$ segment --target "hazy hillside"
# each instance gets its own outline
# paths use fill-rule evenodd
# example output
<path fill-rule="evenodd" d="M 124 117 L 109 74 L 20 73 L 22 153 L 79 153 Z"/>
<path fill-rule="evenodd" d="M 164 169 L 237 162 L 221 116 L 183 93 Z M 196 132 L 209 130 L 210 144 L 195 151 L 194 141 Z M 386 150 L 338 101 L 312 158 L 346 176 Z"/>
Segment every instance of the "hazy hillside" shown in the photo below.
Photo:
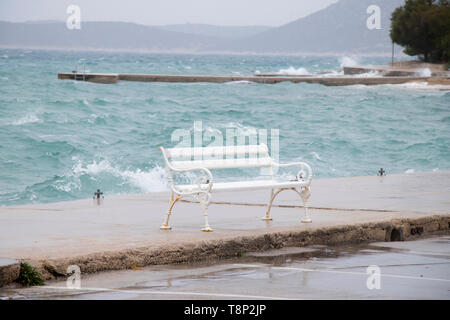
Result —
<path fill-rule="evenodd" d="M 201 35 L 214 37 L 225 38 L 241 38 L 251 36 L 271 29 L 274 27 L 264 26 L 220 26 L 205 24 L 192 24 L 188 23 L 186 24 L 178 24 L 159 26 L 155 26 L 161 29 L 169 31 L 181 32 L 191 34 Z"/>
<path fill-rule="evenodd" d="M 64 23 L 60 22 L 38 23 L 20 23 L 0 22 L 0 46 L 15 46 L 59 48 L 125 49 L 141 49 L 170 51 L 171 50 L 193 51 L 206 50 L 216 40 L 210 37 L 199 35 L 194 35 L 163 30 L 158 28 L 123 22 L 83 22 L 81 30 L 69 30 Z"/>
<path fill-rule="evenodd" d="M 390 15 L 395 8 L 403 4 L 405 0 L 341 0 L 324 9 L 280 27 L 270 30 L 234 43 L 230 50 L 258 52 L 347 52 L 351 53 L 364 52 L 391 52 L 391 41 L 389 36 L 390 24 Z M 379 5 L 381 15 L 381 29 L 368 30 L 366 23 L 368 17 L 367 8 L 371 5 Z M 219 49 L 227 49 L 223 47 Z"/>
<path fill-rule="evenodd" d="M 354 53 L 389 53 L 391 49 L 391 42 L 389 37 L 390 15 L 395 8 L 403 4 L 405 0 L 340 0 L 340 1 L 310 15 L 277 28 L 260 26 L 250 27 L 225 27 L 209 25 L 191 24 L 160 26 L 147 26 L 122 22 L 82 22 L 82 30 L 68 30 L 64 22 L 38 22 L 18 23 L 0 22 L 0 46 L 17 47 L 39 47 L 77 49 L 114 49 L 188 52 L 281 53 L 335 53 L 339 54 Z M 378 5 L 381 10 L 381 30 L 369 30 L 366 25 L 368 15 L 367 8 L 371 5 Z"/>

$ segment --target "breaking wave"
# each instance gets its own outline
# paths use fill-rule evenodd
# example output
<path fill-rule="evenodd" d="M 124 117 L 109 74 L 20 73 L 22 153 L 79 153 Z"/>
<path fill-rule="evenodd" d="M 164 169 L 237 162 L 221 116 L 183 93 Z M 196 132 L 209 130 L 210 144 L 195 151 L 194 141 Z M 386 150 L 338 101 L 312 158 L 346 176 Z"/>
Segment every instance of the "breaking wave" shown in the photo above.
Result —
<path fill-rule="evenodd" d="M 42 120 L 38 118 L 35 114 L 31 113 L 13 122 L 12 124 L 17 126 L 27 124 L 29 123 L 42 122 Z"/>
<path fill-rule="evenodd" d="M 102 160 L 98 162 L 94 160 L 92 163 L 85 165 L 81 162 L 78 162 L 73 168 L 73 177 L 78 178 L 84 175 L 95 178 L 102 178 L 102 175 L 108 175 L 120 179 L 122 184 L 128 184 L 132 187 L 136 187 L 143 192 L 158 192 L 167 190 L 167 177 L 165 169 L 158 166 L 146 171 L 140 169 L 132 170 L 123 170 L 116 166 L 114 166 L 107 160 Z"/>
<path fill-rule="evenodd" d="M 432 73 L 430 69 L 428 68 L 424 68 L 422 69 L 418 72 L 419 76 L 424 77 L 431 77 L 432 75 Z"/>
<path fill-rule="evenodd" d="M 342 68 L 348 66 L 354 66 L 359 64 L 359 63 L 357 59 L 358 58 L 345 56 L 339 59 L 341 69 Z"/>
<path fill-rule="evenodd" d="M 297 69 L 291 66 L 287 69 L 281 69 L 276 73 L 279 75 L 311 75 L 311 73 L 306 69 L 302 67 L 297 68 Z"/>

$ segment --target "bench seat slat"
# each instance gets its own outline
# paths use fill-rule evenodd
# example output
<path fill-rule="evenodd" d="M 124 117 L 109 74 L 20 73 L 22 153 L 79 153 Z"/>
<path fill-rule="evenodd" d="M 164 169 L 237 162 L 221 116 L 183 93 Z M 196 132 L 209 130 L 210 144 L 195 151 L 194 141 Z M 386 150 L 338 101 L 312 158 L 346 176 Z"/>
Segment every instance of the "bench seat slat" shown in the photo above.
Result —
<path fill-rule="evenodd" d="M 222 159 L 214 160 L 210 159 L 206 160 L 182 161 L 172 161 L 171 164 L 174 168 L 179 169 L 183 169 L 201 167 L 209 169 L 241 168 L 262 167 L 268 167 L 272 165 L 272 160 L 269 156 L 264 158 L 256 158 L 226 159 Z"/>
<path fill-rule="evenodd" d="M 268 156 L 268 147 L 264 144 L 259 145 L 231 146 L 205 147 L 183 148 L 171 148 L 165 150 L 167 157 L 172 159 L 191 158 L 203 158 L 203 159 L 211 157 L 220 158 L 231 158 L 243 156 L 247 154 L 250 156 Z"/>
<path fill-rule="evenodd" d="M 297 188 L 308 184 L 304 181 L 286 181 L 264 180 L 255 180 L 253 181 L 245 181 L 229 182 L 217 183 L 213 184 L 212 191 L 222 191 L 245 190 L 252 190 L 272 188 L 289 188 L 293 187 Z M 177 185 L 176 188 L 184 192 L 191 192 L 195 191 L 199 189 L 198 185 L 194 184 L 190 185 Z M 206 185 L 203 186 L 206 187 Z"/>

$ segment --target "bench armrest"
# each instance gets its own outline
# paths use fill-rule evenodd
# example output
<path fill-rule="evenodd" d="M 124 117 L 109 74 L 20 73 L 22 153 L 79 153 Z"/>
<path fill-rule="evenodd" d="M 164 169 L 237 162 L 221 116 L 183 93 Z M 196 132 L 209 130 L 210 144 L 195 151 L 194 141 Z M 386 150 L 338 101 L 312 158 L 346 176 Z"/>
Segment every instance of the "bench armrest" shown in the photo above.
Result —
<path fill-rule="evenodd" d="M 159 150 L 161 150 L 167 167 L 169 171 L 169 183 L 172 191 L 176 192 L 175 193 L 187 195 L 192 193 L 187 193 L 176 189 L 176 185 L 174 183 L 173 178 L 170 171 L 183 173 L 184 172 L 197 171 L 201 171 L 201 174 L 197 180 L 197 184 L 200 191 L 206 193 L 210 193 L 212 188 L 213 182 L 213 178 L 212 174 L 209 169 L 202 167 L 178 168 L 172 166 L 166 155 L 165 151 L 163 147 L 159 147 Z M 206 187 L 203 186 L 206 185 Z"/>
<path fill-rule="evenodd" d="M 199 171 L 201 172 L 196 182 L 200 192 L 209 193 L 211 193 L 211 191 L 213 184 L 213 178 L 212 174 L 209 169 L 201 167 L 197 167 L 178 169 L 172 167 L 170 170 L 181 173 L 186 172 Z M 183 195 L 192 194 L 189 192 L 184 192 L 180 190 L 178 190 L 172 179 L 171 185 L 171 189 L 175 192 L 179 194 L 185 194 Z M 196 193 L 198 192 L 193 192 Z"/>
<path fill-rule="evenodd" d="M 274 161 L 272 161 L 272 165 L 276 166 L 280 168 L 285 167 L 291 167 L 296 166 L 300 167 L 300 169 L 296 177 L 298 181 L 303 180 L 307 181 L 308 184 L 310 184 L 312 180 L 312 170 L 310 166 L 307 163 L 303 162 L 296 162 L 281 164 Z M 307 177 L 306 175 L 305 168 L 307 172 Z"/>

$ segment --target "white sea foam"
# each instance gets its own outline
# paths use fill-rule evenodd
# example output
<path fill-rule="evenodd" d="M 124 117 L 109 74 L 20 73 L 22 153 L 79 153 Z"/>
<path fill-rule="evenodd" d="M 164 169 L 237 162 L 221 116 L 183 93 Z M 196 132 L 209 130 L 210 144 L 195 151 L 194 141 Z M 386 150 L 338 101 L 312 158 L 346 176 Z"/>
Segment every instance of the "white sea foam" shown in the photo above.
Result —
<path fill-rule="evenodd" d="M 55 181 L 53 185 L 57 190 L 69 193 L 77 189 L 79 190 L 81 187 L 81 183 L 79 179 L 68 181 L 70 182 L 65 181 L 65 179 L 62 179 Z"/>
<path fill-rule="evenodd" d="M 310 152 L 310 153 L 316 160 L 323 161 L 322 159 L 317 152 Z"/>
<path fill-rule="evenodd" d="M 381 75 L 376 71 L 371 71 L 366 73 L 351 75 L 345 75 L 342 69 L 339 71 L 335 71 L 318 75 L 318 77 L 339 77 L 354 78 L 358 78 L 377 77 L 381 77 Z"/>
<path fill-rule="evenodd" d="M 239 123 L 233 122 L 231 122 L 226 125 L 225 124 L 225 128 L 229 128 L 236 129 L 238 135 L 248 136 L 249 135 L 257 135 L 257 128 L 245 126 Z"/>
<path fill-rule="evenodd" d="M 93 176 L 99 175 L 103 173 L 107 173 L 120 178 L 139 188 L 144 192 L 158 192 L 167 190 L 167 179 L 166 172 L 162 167 L 157 166 L 148 171 L 143 171 L 139 168 L 134 171 L 130 170 L 123 170 L 111 165 L 109 161 L 105 160 L 98 162 L 94 160 L 91 164 L 84 165 L 79 161 L 73 168 L 73 175 L 76 177 L 86 174 Z"/>
<path fill-rule="evenodd" d="M 240 80 L 236 81 L 233 81 L 225 82 L 225 84 L 250 84 L 254 83 L 254 82 L 246 80 Z"/>
<path fill-rule="evenodd" d="M 407 83 L 402 84 L 398 84 L 392 85 L 392 86 L 408 88 L 419 89 L 423 89 L 428 87 L 428 83 L 426 82 L 409 82 Z"/>
<path fill-rule="evenodd" d="M 302 67 L 297 68 L 297 69 L 291 66 L 287 69 L 280 69 L 277 73 L 277 74 L 282 75 L 311 75 L 311 73 L 306 69 Z"/>
<path fill-rule="evenodd" d="M 73 173 L 77 176 L 84 174 L 96 175 L 103 171 L 113 171 L 113 168 L 107 160 L 103 160 L 98 163 L 94 159 L 93 163 L 83 166 L 83 164 L 80 160 L 73 168 Z"/>
<path fill-rule="evenodd" d="M 407 82 L 409 83 L 395 84 L 386 84 L 372 85 L 374 86 L 360 84 L 354 85 L 350 85 L 346 86 L 347 88 L 360 89 L 374 89 L 378 87 L 387 87 L 396 89 L 413 90 L 436 91 L 450 91 L 450 85 L 430 85 L 426 82 Z"/>
<path fill-rule="evenodd" d="M 380 74 L 376 71 L 372 70 L 372 71 L 365 73 L 353 75 L 353 77 L 359 78 L 376 77 L 380 77 Z"/>
<path fill-rule="evenodd" d="M 346 86 L 346 88 L 359 89 L 366 89 L 370 88 L 370 86 L 362 84 L 356 84 L 354 85 L 350 85 Z"/>
<path fill-rule="evenodd" d="M 163 191 L 167 190 L 167 180 L 166 171 L 162 168 L 158 166 L 154 168 L 147 172 L 139 169 L 135 171 L 131 171 L 127 170 L 120 172 L 120 177 L 127 179 L 142 190 L 146 192 L 154 192 Z"/>
<path fill-rule="evenodd" d="M 412 174 L 416 171 L 413 169 L 409 169 L 404 172 L 407 174 Z"/>
<path fill-rule="evenodd" d="M 339 59 L 341 69 L 342 68 L 348 66 L 354 66 L 359 64 L 357 58 L 353 57 L 344 56 Z"/>
<path fill-rule="evenodd" d="M 432 75 L 432 73 L 430 69 L 428 68 L 423 68 L 418 71 L 419 76 L 424 77 L 431 77 Z"/>
<path fill-rule="evenodd" d="M 416 90 L 445 91 L 450 91 L 450 85 L 430 85 L 426 82 L 407 82 L 409 83 L 397 84 L 387 84 L 383 86 L 386 86 L 396 88 L 400 88 Z"/>
<path fill-rule="evenodd" d="M 14 125 L 22 125 L 30 123 L 41 122 L 42 122 L 42 120 L 38 118 L 35 114 L 31 113 L 30 113 L 12 123 Z"/>
<path fill-rule="evenodd" d="M 343 70 L 339 70 L 341 71 L 332 71 L 316 75 L 318 76 L 316 77 L 336 77 L 343 76 L 344 74 Z"/>

